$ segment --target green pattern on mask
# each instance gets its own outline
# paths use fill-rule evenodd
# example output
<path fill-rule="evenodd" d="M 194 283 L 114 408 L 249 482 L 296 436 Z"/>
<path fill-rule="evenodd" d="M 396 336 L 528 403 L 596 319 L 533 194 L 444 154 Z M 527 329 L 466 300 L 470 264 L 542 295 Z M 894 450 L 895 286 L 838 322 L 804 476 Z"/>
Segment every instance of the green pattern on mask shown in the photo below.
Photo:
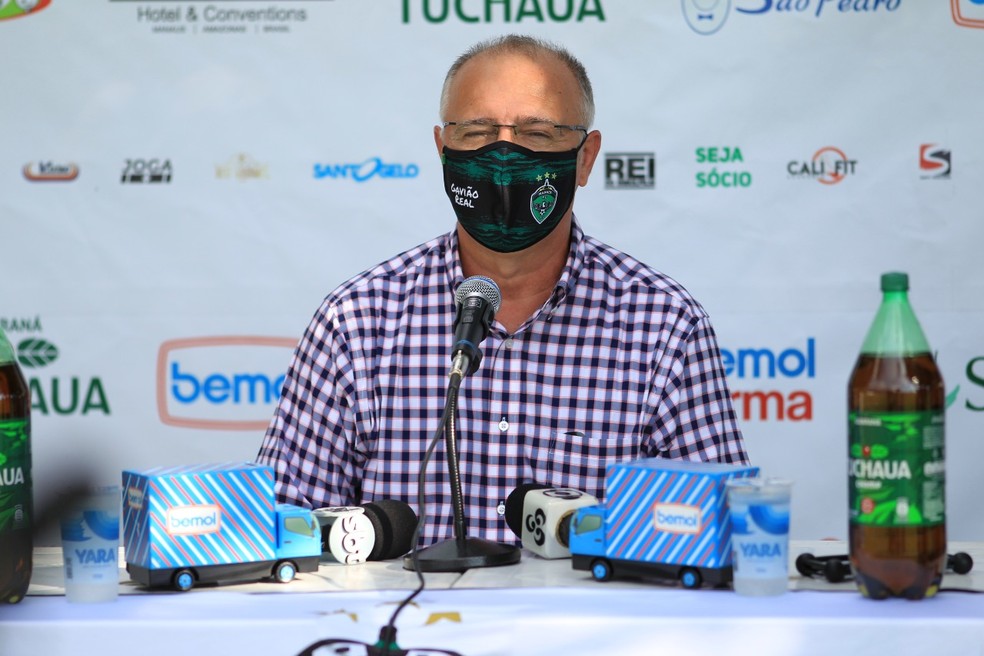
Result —
<path fill-rule="evenodd" d="M 576 159 L 566 160 L 533 160 L 528 156 L 520 152 L 492 150 L 469 159 L 446 158 L 445 164 L 449 171 L 477 181 L 487 181 L 499 185 L 510 185 L 515 183 L 532 184 L 541 182 L 545 169 L 552 174 L 565 175 L 572 174 L 576 168 Z"/>
<path fill-rule="evenodd" d="M 570 207 L 576 187 L 577 150 L 558 153 L 536 152 L 506 142 L 476 151 L 453 151 L 447 148 L 442 155 L 444 165 L 446 190 L 461 224 L 470 235 L 486 247 L 498 252 L 514 252 L 528 247 L 546 237 L 557 225 Z"/>

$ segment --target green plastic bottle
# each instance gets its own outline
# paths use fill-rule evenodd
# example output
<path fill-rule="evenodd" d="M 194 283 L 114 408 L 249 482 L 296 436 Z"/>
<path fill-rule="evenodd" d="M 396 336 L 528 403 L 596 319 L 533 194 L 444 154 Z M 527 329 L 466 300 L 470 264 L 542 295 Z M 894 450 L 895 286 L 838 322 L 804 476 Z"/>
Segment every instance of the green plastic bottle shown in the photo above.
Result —
<path fill-rule="evenodd" d="M 15 357 L 15 353 L 4 332 L 0 328 L 0 603 L 15 603 L 23 599 L 29 585 L 32 571 L 32 520 L 33 512 L 30 427 L 30 391 Z"/>
<path fill-rule="evenodd" d="M 881 276 L 882 303 L 865 339 L 849 382 L 849 549 L 852 569 L 861 594 L 870 598 L 902 597 L 916 599 L 932 596 L 939 590 L 946 558 L 945 491 L 945 385 L 926 338 L 908 300 L 908 275 L 894 271 Z"/>

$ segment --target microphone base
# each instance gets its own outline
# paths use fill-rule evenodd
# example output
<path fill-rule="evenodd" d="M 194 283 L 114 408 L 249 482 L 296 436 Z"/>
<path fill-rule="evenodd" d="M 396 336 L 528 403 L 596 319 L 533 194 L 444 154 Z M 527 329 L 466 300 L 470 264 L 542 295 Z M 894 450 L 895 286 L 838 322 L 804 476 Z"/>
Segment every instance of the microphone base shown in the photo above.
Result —
<path fill-rule="evenodd" d="M 417 559 L 420 572 L 463 572 L 472 568 L 504 566 L 519 563 L 522 551 L 519 546 L 493 542 L 479 538 L 465 538 L 463 545 L 456 539 L 448 539 L 418 550 Z M 411 554 L 404 557 L 404 569 L 415 570 L 413 558 Z"/>

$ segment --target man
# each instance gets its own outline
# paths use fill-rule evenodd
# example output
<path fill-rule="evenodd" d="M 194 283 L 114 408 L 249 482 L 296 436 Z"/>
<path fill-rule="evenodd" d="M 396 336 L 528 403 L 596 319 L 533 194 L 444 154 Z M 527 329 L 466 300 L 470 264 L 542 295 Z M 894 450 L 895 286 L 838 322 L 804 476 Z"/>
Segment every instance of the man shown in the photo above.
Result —
<path fill-rule="evenodd" d="M 457 440 L 468 536 L 517 543 L 503 516 L 506 497 L 524 481 L 575 488 L 603 497 L 605 465 L 645 456 L 743 463 L 748 461 L 731 403 L 715 337 L 705 311 L 679 284 L 627 255 L 584 235 L 572 214 L 574 191 L 586 183 L 601 146 L 601 134 L 590 129 L 595 109 L 590 83 L 582 65 L 563 49 L 528 37 L 510 36 L 476 45 L 451 66 L 441 95 L 441 124 L 433 132 L 445 173 L 445 189 L 458 218 L 456 230 L 399 255 L 341 285 L 326 298 L 300 342 L 288 372 L 282 397 L 258 456 L 276 469 L 280 499 L 312 507 L 350 505 L 395 497 L 417 506 L 418 476 L 423 456 L 441 416 L 448 382 L 456 290 L 464 279 L 480 274 L 496 281 L 503 299 L 483 348 L 481 367 L 463 381 L 458 402 Z M 427 470 L 425 488 L 427 517 L 422 544 L 453 537 L 451 498 L 442 444 Z"/>

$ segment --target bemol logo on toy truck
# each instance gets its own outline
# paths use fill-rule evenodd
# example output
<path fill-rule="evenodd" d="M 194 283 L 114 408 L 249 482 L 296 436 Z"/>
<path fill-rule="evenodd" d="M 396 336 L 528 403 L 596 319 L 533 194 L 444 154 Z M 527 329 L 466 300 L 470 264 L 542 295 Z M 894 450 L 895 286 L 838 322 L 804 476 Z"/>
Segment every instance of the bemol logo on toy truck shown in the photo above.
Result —
<path fill-rule="evenodd" d="M 655 519 L 655 529 L 673 533 L 697 534 L 701 531 L 701 512 L 699 507 L 674 503 L 670 504 L 657 503 L 654 507 Z"/>
<path fill-rule="evenodd" d="M 281 582 L 291 581 L 297 572 L 316 572 L 321 554 L 321 529 L 310 510 L 275 502 L 273 469 L 251 462 L 177 467 L 123 472 L 123 487 L 127 492 L 123 510 L 123 523 L 127 569 L 134 581 L 153 587 L 171 586 L 179 590 L 188 590 L 197 582 L 231 582 L 272 577 Z"/>
<path fill-rule="evenodd" d="M 606 473 L 605 504 L 578 508 L 570 527 L 570 547 L 573 569 L 589 570 L 596 580 L 603 581 L 618 576 L 629 576 L 679 579 L 685 587 L 696 588 L 703 584 L 720 585 L 730 582 L 732 577 L 730 520 L 724 485 L 729 478 L 756 476 L 759 468 L 718 463 L 697 463 L 653 458 L 609 466 Z"/>
<path fill-rule="evenodd" d="M 220 507 L 211 505 L 197 505 L 176 507 L 168 509 L 166 513 L 166 532 L 172 536 L 179 535 L 199 535 L 221 531 L 221 522 Z"/>

